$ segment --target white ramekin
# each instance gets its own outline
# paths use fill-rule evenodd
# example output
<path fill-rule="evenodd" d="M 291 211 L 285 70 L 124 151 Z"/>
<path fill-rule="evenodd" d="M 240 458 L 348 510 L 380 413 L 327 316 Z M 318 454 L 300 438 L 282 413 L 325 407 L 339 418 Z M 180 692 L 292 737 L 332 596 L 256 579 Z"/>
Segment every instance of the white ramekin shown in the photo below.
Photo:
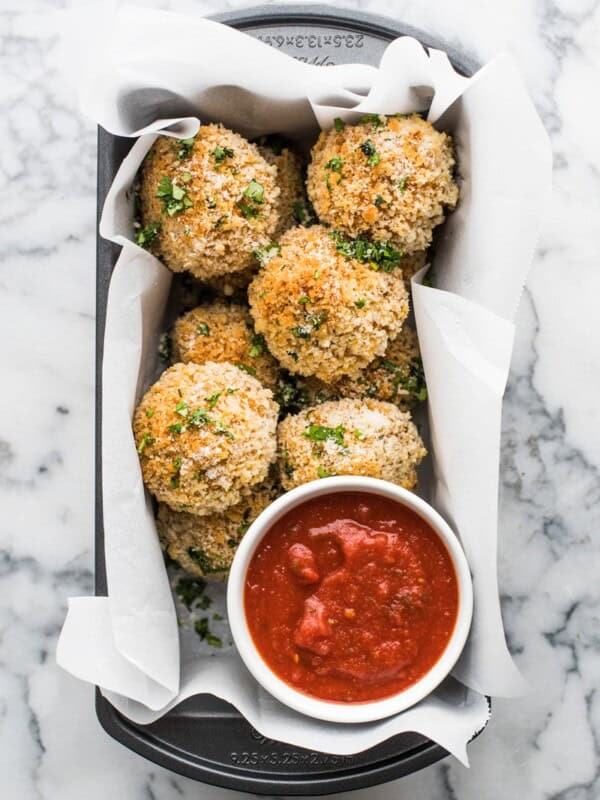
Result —
<path fill-rule="evenodd" d="M 455 534 L 441 516 L 427 503 L 416 495 L 389 482 L 376 479 L 350 476 L 339 476 L 314 481 L 293 489 L 276 500 L 261 513 L 245 534 L 235 555 L 228 580 L 227 603 L 229 622 L 236 647 L 247 668 L 262 687 L 280 701 L 292 709 L 317 719 L 341 723 L 361 723 L 389 717 L 413 705 L 432 692 L 451 671 L 463 649 L 471 624 L 473 599 L 470 571 L 463 551 Z M 244 606 L 244 587 L 248 565 L 261 539 L 274 523 L 294 507 L 319 496 L 348 491 L 375 494 L 395 501 L 411 509 L 429 524 L 445 544 L 456 572 L 459 594 L 458 614 L 454 630 L 444 652 L 432 668 L 418 681 L 403 691 L 384 699 L 350 704 L 328 701 L 309 696 L 295 689 L 272 672 L 257 650 L 247 625 Z"/>

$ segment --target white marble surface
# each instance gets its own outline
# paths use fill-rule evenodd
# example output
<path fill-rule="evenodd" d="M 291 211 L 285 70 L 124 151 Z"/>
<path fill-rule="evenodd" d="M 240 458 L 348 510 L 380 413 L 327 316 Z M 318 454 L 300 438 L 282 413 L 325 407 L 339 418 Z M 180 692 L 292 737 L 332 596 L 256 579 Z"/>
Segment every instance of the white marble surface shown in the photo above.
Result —
<path fill-rule="evenodd" d="M 508 798 L 580 800 L 600 799 L 600 544 L 600 437 L 598 304 L 600 296 L 600 162 L 597 88 L 600 77 L 600 6 L 596 0 L 399 0 L 346 0 L 335 5 L 386 13 L 429 31 L 483 62 L 504 48 L 515 56 L 552 138 L 555 155 L 555 188 L 547 223 L 518 317 L 518 333 L 504 416 L 500 564 L 503 607 L 512 650 L 534 688 L 520 701 L 497 701 L 488 731 L 471 746 L 471 770 L 449 760 L 395 784 L 369 790 L 369 798 L 409 797 L 413 800 L 504 800 Z M 232 793 L 201 786 L 143 761 L 105 736 L 94 718 L 92 690 L 59 670 L 54 663 L 55 644 L 68 596 L 92 591 L 95 166 L 95 128 L 74 109 L 74 99 L 57 74 L 58 0 L 4 0 L 0 1 L 1 73 L 0 330 L 2 378 L 0 397 L 0 796 L 5 800 L 72 800 L 235 797 Z M 207 12 L 245 6 L 243 2 L 181 1 L 153 5 Z"/>

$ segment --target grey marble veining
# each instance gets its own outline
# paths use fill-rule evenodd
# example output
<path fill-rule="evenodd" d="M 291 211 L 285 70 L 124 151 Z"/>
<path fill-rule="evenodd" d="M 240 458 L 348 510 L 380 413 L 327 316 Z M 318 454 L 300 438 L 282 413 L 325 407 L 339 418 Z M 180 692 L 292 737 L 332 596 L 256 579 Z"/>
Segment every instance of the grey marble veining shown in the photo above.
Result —
<path fill-rule="evenodd" d="M 502 49 L 514 54 L 551 137 L 555 154 L 555 188 L 548 204 L 547 223 L 520 308 L 516 345 L 504 412 L 499 571 L 503 610 L 511 648 L 533 688 L 523 700 L 496 700 L 489 729 L 470 747 L 471 770 L 449 760 L 395 784 L 368 790 L 370 798 L 409 797 L 413 800 L 546 800 L 596 800 L 600 795 L 600 402 L 598 305 L 600 294 L 600 163 L 597 88 L 600 77 L 600 4 L 591 0 L 411 1 L 347 0 L 336 5 L 392 15 L 425 30 L 483 62 Z M 0 170 L 3 186 L 0 203 L 0 592 L 0 796 L 9 800 L 81 800 L 222 797 L 234 794 L 201 786 L 143 761 L 104 736 L 94 718 L 92 690 L 58 670 L 53 653 L 69 595 L 90 593 L 92 587 L 93 377 L 95 190 L 95 129 L 76 112 L 74 98 L 57 73 L 58 0 L 4 0 L 0 5 Z M 242 7 L 245 2 L 177 0 L 153 5 L 207 13 Z"/>

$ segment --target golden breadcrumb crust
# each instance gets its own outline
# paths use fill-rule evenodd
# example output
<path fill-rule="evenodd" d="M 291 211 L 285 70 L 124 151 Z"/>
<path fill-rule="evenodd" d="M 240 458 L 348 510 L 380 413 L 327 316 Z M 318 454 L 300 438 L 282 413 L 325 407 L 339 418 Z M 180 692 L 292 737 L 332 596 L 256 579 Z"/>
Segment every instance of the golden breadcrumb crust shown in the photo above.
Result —
<path fill-rule="evenodd" d="M 266 479 L 270 465 L 275 456 L 278 407 L 272 398 L 272 393 L 252 377 L 231 364 L 209 363 L 203 365 L 178 363 L 167 369 L 143 397 L 134 414 L 133 429 L 144 481 L 149 491 L 160 501 L 175 509 L 201 515 L 219 512 L 237 503 L 252 491 L 253 486 Z"/>
<path fill-rule="evenodd" d="M 222 579 L 226 578 L 239 543 L 247 529 L 260 513 L 278 496 L 279 492 L 273 481 L 268 481 L 255 487 L 242 501 L 220 513 L 200 517 L 185 511 L 175 511 L 163 502 L 159 506 L 157 521 L 157 529 L 163 546 L 170 557 L 190 572 L 202 577 Z"/>
<path fill-rule="evenodd" d="M 312 151 L 312 160 L 308 168 L 307 191 L 319 220 L 353 237 L 367 235 L 378 241 L 389 241 L 408 253 L 426 249 L 431 241 L 433 229 L 444 220 L 445 210 L 454 208 L 458 199 L 458 189 L 452 176 L 455 162 L 451 138 L 448 134 L 436 131 L 431 124 L 416 115 L 392 117 L 369 115 L 368 121 L 321 133 Z"/>
<path fill-rule="evenodd" d="M 198 306 L 182 316 L 175 322 L 171 336 L 173 361 L 186 363 L 191 362 L 202 364 L 209 361 L 218 363 L 229 362 L 253 375 L 264 385 L 271 389 L 276 386 L 279 369 L 277 363 L 268 351 L 263 337 L 255 333 L 253 321 L 247 306 L 216 300 L 209 303 Z"/>
<path fill-rule="evenodd" d="M 390 338 L 395 337 L 408 313 L 408 298 L 399 269 L 396 273 L 376 271 L 352 258 L 347 258 L 337 251 L 334 239 L 323 226 L 291 228 L 280 240 L 281 249 L 259 272 L 249 286 L 249 301 L 257 332 L 264 335 L 270 351 L 289 372 L 315 376 L 329 383 L 344 375 L 356 376 L 373 358 L 384 353 Z"/>
<path fill-rule="evenodd" d="M 315 479 L 336 475 L 357 475 L 385 479 L 410 490 L 416 487 L 418 465 L 427 452 L 409 413 L 400 411 L 395 405 L 372 399 L 344 399 L 337 401 L 329 401 L 286 418 L 278 425 L 278 455 L 281 482 L 285 489 L 289 489 Z"/>
<path fill-rule="evenodd" d="M 189 140 L 179 140 L 164 136 L 159 137 L 149 152 L 142 167 L 140 193 L 142 226 L 160 223 L 160 230 L 152 245 L 153 252 L 161 257 L 169 268 L 176 272 L 187 270 L 201 280 L 242 270 L 255 264 L 254 251 L 269 243 L 280 223 L 278 207 L 280 190 L 277 181 L 277 168 L 267 163 L 256 147 L 241 136 L 220 125 L 202 125 L 191 145 L 184 145 Z M 159 197 L 161 182 L 166 178 L 186 193 L 180 203 L 192 203 L 170 215 L 163 207 L 166 199 Z"/>
<path fill-rule="evenodd" d="M 393 403 L 404 411 L 411 409 L 420 401 L 426 399 L 426 390 L 417 335 L 414 329 L 405 324 L 397 337 L 390 342 L 383 357 L 378 357 L 365 368 L 357 378 L 344 377 L 332 384 L 325 383 L 313 377 L 298 380 L 298 387 L 309 405 L 315 405 L 326 401 L 347 398 L 363 399 L 370 398 Z"/>

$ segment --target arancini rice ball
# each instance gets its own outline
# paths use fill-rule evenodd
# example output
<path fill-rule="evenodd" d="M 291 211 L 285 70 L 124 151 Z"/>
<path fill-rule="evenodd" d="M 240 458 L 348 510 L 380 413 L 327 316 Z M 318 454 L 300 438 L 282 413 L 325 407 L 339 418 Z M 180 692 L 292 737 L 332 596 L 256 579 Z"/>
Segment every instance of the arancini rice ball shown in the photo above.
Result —
<path fill-rule="evenodd" d="M 252 487 L 265 480 L 276 452 L 276 430 L 278 407 L 273 400 L 271 391 L 263 387 L 256 379 L 230 364 L 209 362 L 202 365 L 178 363 L 167 369 L 143 397 L 134 414 L 133 427 L 144 483 L 158 501 L 167 503 L 171 508 L 201 515 L 220 512 L 239 502 L 252 491 Z"/>
<path fill-rule="evenodd" d="M 270 352 L 290 372 L 305 375 L 314 375 L 329 383 L 345 375 L 356 377 L 365 366 L 376 357 L 384 354 L 389 340 L 397 335 L 408 312 L 408 297 L 399 272 L 387 271 L 387 266 L 362 263 L 348 247 L 341 253 L 339 241 L 323 226 L 295 227 L 283 235 L 275 255 L 268 260 L 249 286 L 248 295 L 257 333 L 263 334 Z"/>
<path fill-rule="evenodd" d="M 268 146 L 259 145 L 259 151 L 267 163 L 277 167 L 277 183 L 280 189 L 278 201 L 279 223 L 273 235 L 275 242 L 286 230 L 303 221 L 297 217 L 301 214 L 300 209 L 304 208 L 306 199 L 300 159 L 294 151 L 287 147 L 279 148 L 275 150 Z"/>
<path fill-rule="evenodd" d="M 280 221 L 278 207 L 280 190 L 277 181 L 277 168 L 267 163 L 256 147 L 241 136 L 219 125 L 202 125 L 194 138 L 181 140 L 160 135 L 147 155 L 142 168 L 140 194 L 142 228 L 138 233 L 138 241 L 164 260 L 167 266 L 176 273 L 187 270 L 201 280 L 242 270 L 256 263 L 252 252 L 271 242 Z"/>
<path fill-rule="evenodd" d="M 308 168 L 307 191 L 319 220 L 354 238 L 365 236 L 377 241 L 389 241 L 406 253 L 424 250 L 431 243 L 433 229 L 444 220 L 446 209 L 454 209 L 458 199 L 458 189 L 452 176 L 455 163 L 451 136 L 436 130 L 431 124 L 415 114 L 407 116 L 389 116 L 366 114 L 357 125 L 344 124 L 340 119 L 334 128 L 321 134 L 312 151 L 312 160 Z"/>
<path fill-rule="evenodd" d="M 262 334 L 255 334 L 253 320 L 246 305 L 216 300 L 196 307 L 179 318 L 174 324 L 171 336 L 173 362 L 194 363 L 201 364 L 208 362 L 228 362 L 258 379 L 265 386 L 272 389 L 276 386 L 279 369 L 275 360 L 268 351 Z"/>
<path fill-rule="evenodd" d="M 176 511 L 163 503 L 159 504 L 157 520 L 157 528 L 161 542 L 169 556 L 189 572 L 201 577 L 222 579 L 226 578 L 239 543 L 252 522 L 278 495 L 278 490 L 273 481 L 268 481 L 252 488 L 252 492 L 242 499 L 242 501 L 220 513 L 198 516 L 185 511 Z"/>
<path fill-rule="evenodd" d="M 409 413 L 400 411 L 395 405 L 372 399 L 344 399 L 337 401 L 330 401 L 304 410 L 296 415 L 287 417 L 278 425 L 278 453 L 281 483 L 286 490 L 316 479 L 337 475 L 360 475 L 388 480 L 410 490 L 416 487 L 418 466 L 427 452 Z"/>
<path fill-rule="evenodd" d="M 344 398 L 353 398 L 357 399 L 372 398 L 394 404 L 404 411 L 411 409 L 418 403 L 426 399 L 427 392 L 416 330 L 405 324 L 397 337 L 390 342 L 383 357 L 378 357 L 365 368 L 357 378 L 344 377 L 332 384 L 327 384 L 313 377 L 297 380 L 297 388 L 308 405 L 314 405 L 330 400 L 338 400 Z"/>

